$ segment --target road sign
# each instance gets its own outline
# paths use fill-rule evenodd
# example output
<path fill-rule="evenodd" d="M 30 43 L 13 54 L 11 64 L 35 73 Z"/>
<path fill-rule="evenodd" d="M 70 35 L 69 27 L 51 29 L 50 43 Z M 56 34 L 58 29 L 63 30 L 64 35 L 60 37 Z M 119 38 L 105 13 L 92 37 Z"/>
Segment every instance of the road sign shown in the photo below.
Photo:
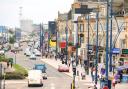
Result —
<path fill-rule="evenodd" d="M 128 49 L 122 49 L 122 54 L 128 54 Z"/>

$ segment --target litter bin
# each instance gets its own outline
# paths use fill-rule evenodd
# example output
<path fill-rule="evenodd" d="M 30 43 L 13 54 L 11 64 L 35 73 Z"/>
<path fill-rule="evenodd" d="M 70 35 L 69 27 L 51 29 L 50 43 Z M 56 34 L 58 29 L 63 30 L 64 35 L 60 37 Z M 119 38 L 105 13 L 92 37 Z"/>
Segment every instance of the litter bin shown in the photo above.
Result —
<path fill-rule="evenodd" d="M 107 81 L 103 79 L 100 80 L 100 85 L 101 89 L 105 86 L 107 86 Z M 108 88 L 111 89 L 111 84 L 112 84 L 110 79 L 109 81 L 108 79 Z"/>

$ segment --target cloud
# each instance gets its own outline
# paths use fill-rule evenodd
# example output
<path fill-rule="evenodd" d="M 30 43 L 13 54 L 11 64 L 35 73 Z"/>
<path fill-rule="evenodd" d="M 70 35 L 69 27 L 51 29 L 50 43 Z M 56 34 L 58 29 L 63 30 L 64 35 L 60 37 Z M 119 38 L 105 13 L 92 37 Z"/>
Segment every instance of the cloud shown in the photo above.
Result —
<path fill-rule="evenodd" d="M 71 7 L 71 2 L 72 4 L 74 0 L 1 0 L 0 7 L 0 13 L 1 11 L 0 20 L 0 24 L 19 26 L 19 7 L 23 6 L 22 10 L 22 14 L 23 18 L 27 18 L 32 19 L 35 23 L 39 23 L 42 22 L 47 23 L 47 21 L 52 20 L 53 20 L 57 17 L 58 11 L 63 12 L 68 12 Z"/>

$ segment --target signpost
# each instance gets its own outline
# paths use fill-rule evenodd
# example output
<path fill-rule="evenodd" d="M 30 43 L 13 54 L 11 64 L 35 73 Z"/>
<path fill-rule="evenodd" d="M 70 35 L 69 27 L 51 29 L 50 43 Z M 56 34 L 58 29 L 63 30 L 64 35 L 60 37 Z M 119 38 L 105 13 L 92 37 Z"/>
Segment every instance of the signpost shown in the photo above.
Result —
<path fill-rule="evenodd" d="M 128 54 L 128 49 L 122 49 L 122 54 Z"/>
<path fill-rule="evenodd" d="M 112 54 L 119 54 L 120 53 L 120 49 L 118 48 L 113 48 L 112 50 Z"/>

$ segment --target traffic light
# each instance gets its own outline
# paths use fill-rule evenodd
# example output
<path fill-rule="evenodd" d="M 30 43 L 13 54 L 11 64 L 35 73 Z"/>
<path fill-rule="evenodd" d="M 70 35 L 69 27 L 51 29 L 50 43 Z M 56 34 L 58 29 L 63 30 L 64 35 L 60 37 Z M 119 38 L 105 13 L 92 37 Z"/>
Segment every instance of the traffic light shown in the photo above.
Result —
<path fill-rule="evenodd" d="M 76 75 L 76 68 L 73 68 L 73 75 Z"/>

